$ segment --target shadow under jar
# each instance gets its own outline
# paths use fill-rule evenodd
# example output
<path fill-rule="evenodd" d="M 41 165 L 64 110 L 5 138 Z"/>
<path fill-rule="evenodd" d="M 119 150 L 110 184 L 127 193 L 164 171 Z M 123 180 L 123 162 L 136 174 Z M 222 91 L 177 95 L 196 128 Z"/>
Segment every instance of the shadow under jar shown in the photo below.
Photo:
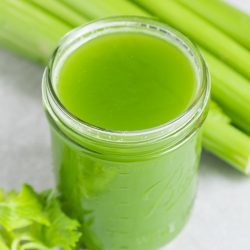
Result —
<path fill-rule="evenodd" d="M 58 189 L 65 212 L 81 222 L 82 242 L 91 250 L 157 250 L 164 246 L 178 234 L 188 219 L 195 197 L 197 185 L 197 175 L 201 149 L 201 141 L 200 128 L 206 117 L 210 88 L 210 84 L 206 66 L 198 50 L 188 39 L 178 32 L 162 23 L 149 19 L 133 17 L 116 17 L 93 22 L 72 31 L 63 38 L 52 56 L 43 78 L 43 101 L 51 130 L 53 162 Z"/>

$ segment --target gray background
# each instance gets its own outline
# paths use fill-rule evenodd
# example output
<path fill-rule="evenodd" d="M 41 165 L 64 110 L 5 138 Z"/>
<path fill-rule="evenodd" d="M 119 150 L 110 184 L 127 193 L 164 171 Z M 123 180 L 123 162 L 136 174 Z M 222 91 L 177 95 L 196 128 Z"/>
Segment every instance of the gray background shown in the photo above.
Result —
<path fill-rule="evenodd" d="M 4 187 L 8 189 L 15 188 L 19 188 L 23 182 L 27 182 L 33 185 L 39 190 L 44 188 L 53 186 L 53 178 L 51 168 L 48 127 L 43 112 L 41 102 L 41 91 L 40 86 L 43 68 L 26 60 L 4 51 L 0 49 L 0 163 L 0 186 Z M 165 249 L 172 250 L 246 250 L 250 249 L 250 179 L 241 175 L 226 164 L 209 154 L 204 153 L 202 159 L 200 175 L 200 183 L 196 201 L 192 216 L 187 226 L 177 239 Z M 250 0 L 230 0 L 230 2 L 237 2 L 244 9 L 250 11 Z"/>

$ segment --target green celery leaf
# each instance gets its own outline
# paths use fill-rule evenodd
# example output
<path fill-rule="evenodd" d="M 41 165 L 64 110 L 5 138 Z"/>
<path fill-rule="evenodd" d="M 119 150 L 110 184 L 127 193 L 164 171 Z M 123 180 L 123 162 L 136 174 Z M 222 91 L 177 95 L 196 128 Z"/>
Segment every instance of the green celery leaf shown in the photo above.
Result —
<path fill-rule="evenodd" d="M 2 197 L 4 197 L 0 203 L 0 224 L 9 231 L 29 226 L 34 222 L 37 222 L 43 224 L 48 225 L 48 221 L 42 210 L 43 208 L 41 203 L 39 199 L 34 191 L 31 187 L 27 185 L 23 185 L 21 192 L 18 194 L 14 192 L 10 192 L 4 196 L 2 192 Z"/>
<path fill-rule="evenodd" d="M 1 188 L 0 191 L 0 250 L 71 250 L 76 249 L 77 244 L 81 236 L 80 232 L 77 230 L 80 226 L 78 222 L 67 217 L 62 211 L 58 200 L 54 192 L 50 190 L 39 194 L 34 191 L 29 185 L 23 185 L 21 192 L 19 194 L 13 191 L 6 194 Z"/>
<path fill-rule="evenodd" d="M 63 250 L 70 250 L 77 246 L 76 245 L 81 236 L 79 232 L 77 231 L 80 225 L 77 221 L 71 219 L 64 214 L 61 210 L 60 205 L 58 201 L 55 196 L 48 193 L 44 198 L 46 201 L 47 207 L 46 205 L 45 211 L 47 214 L 51 224 L 49 227 L 47 226 L 44 227 L 44 233 L 43 238 L 49 247 L 61 246 Z"/>

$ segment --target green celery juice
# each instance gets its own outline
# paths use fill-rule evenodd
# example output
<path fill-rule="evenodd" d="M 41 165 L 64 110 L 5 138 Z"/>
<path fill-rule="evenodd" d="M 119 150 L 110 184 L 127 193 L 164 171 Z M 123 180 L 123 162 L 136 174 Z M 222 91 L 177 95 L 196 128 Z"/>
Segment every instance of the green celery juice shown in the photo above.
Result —
<path fill-rule="evenodd" d="M 203 101 L 208 92 L 199 92 L 199 72 L 203 71 L 202 61 L 194 46 L 183 38 L 176 40 L 167 33 L 161 32 L 154 27 L 159 25 L 162 30 L 169 28 L 153 20 L 130 18 L 117 18 L 112 21 L 100 21 L 69 34 L 57 49 L 52 62 L 45 73 L 43 83 L 43 93 L 44 103 L 51 127 L 53 157 L 57 186 L 65 212 L 81 221 L 82 242 L 90 250 L 158 250 L 169 242 L 181 231 L 189 216 L 195 196 L 197 183 L 197 172 L 201 148 L 201 143 L 199 129 L 204 119 L 205 108 L 207 101 Z M 195 100 L 201 100 L 192 115 L 190 109 Z M 103 25 L 107 30 L 98 31 L 98 27 Z M 89 39 L 80 41 L 86 32 Z M 152 22 L 152 27 L 146 25 Z"/>
<path fill-rule="evenodd" d="M 122 32 L 118 32 L 113 34 L 108 34 L 91 40 L 75 50 L 67 59 L 64 63 L 58 76 L 57 89 L 59 99 L 67 110 L 80 119 L 92 125 L 105 129 L 111 130 L 130 131 L 147 129 L 162 125 L 180 115 L 189 105 L 194 95 L 195 89 L 195 75 L 193 67 L 189 59 L 180 49 L 160 38 L 157 38 L 147 34 L 131 32 L 126 33 Z"/>

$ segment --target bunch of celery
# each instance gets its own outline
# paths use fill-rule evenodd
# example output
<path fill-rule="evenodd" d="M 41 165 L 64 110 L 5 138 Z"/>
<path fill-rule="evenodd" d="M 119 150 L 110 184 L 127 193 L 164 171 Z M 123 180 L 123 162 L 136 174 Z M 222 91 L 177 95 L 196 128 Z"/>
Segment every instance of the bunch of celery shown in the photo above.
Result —
<path fill-rule="evenodd" d="M 78 0 L 0 0 L 0 45 L 39 62 L 46 63 L 51 53 L 61 37 L 69 30 L 90 20 L 109 16 L 120 15 L 153 16 L 163 21 L 184 33 L 198 44 L 208 64 L 212 80 L 212 98 L 218 105 L 212 103 L 204 129 L 203 144 L 205 148 L 226 161 L 245 174 L 250 174 L 250 52 L 250 16 L 235 9 L 221 0 L 110 0 L 90 0 L 86 1 Z"/>

